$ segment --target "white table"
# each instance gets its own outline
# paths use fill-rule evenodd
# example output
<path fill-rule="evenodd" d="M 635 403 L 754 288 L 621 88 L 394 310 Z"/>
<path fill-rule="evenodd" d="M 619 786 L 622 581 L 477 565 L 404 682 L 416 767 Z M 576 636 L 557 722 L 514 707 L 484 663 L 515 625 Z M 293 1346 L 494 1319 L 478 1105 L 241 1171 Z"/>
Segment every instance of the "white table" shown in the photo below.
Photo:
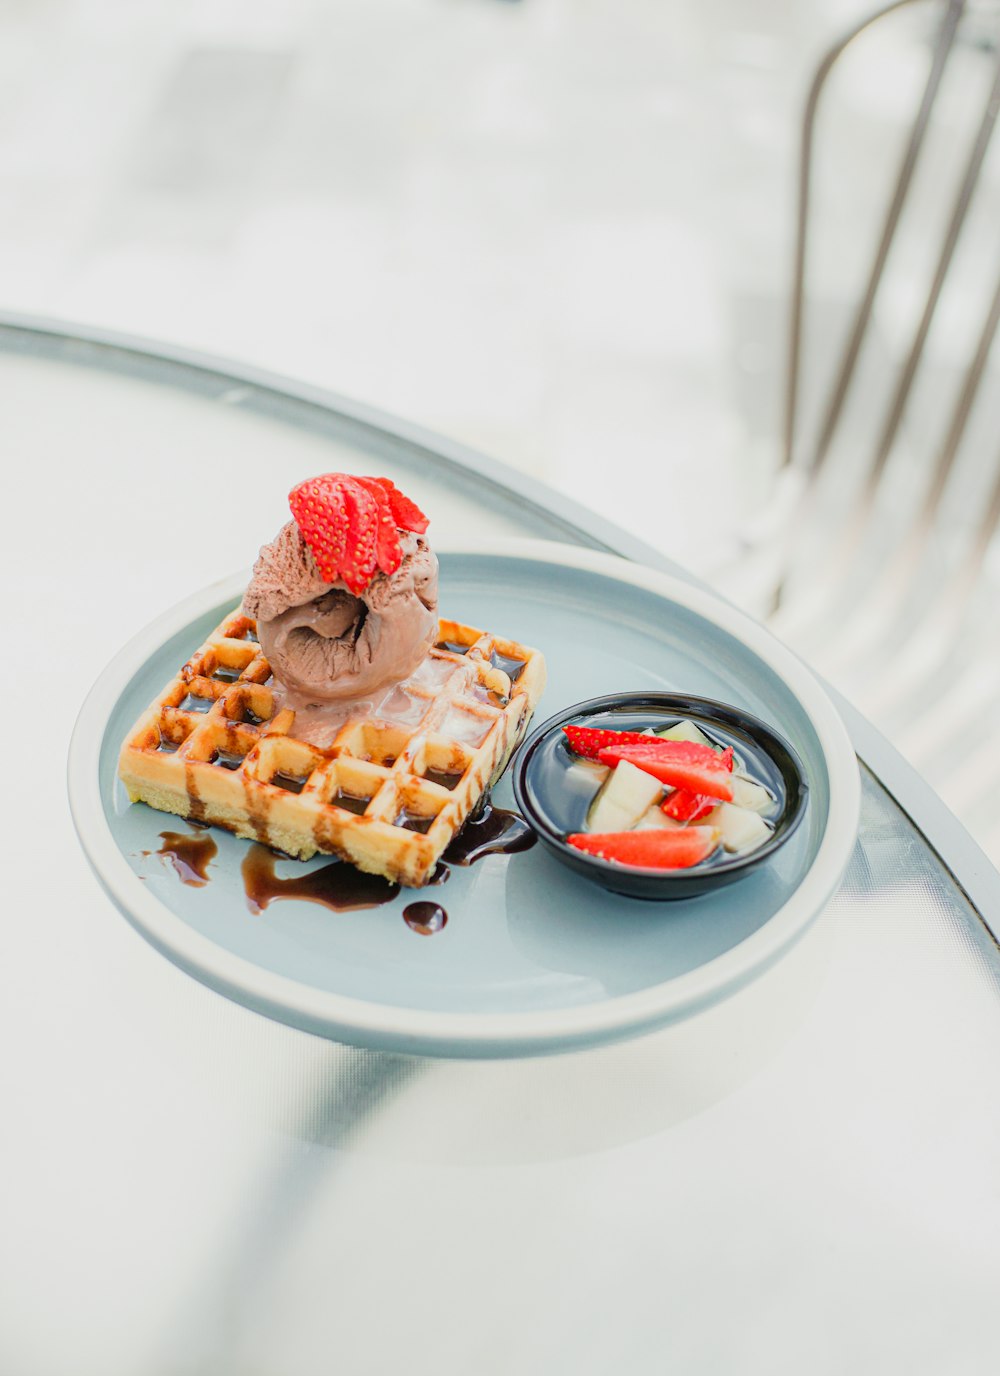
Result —
<path fill-rule="evenodd" d="M 866 724 L 843 706 L 865 769 L 862 830 L 845 884 L 819 920 L 780 965 L 720 1006 L 660 1033 L 602 1050 L 542 1060 L 481 1063 L 410 1060 L 338 1046 L 268 1021 L 204 989 L 155 953 L 114 910 L 89 871 L 70 826 L 62 775 L 78 703 L 119 645 L 166 604 L 245 563 L 250 545 L 274 525 L 275 497 L 305 472 L 377 462 L 433 511 L 440 534 L 528 534 L 602 547 L 669 567 L 665 559 L 593 516 L 459 447 L 319 393 L 245 371 L 9 319 L 0 329 L 5 461 L 3 546 L 8 654 L 6 872 L 0 986 L 0 1372 L 16 1374 L 373 1373 L 709 1373 L 832 1376 L 846 1372 L 993 1373 L 1000 1369 L 996 1282 L 1000 1245 L 1000 953 L 1000 879 L 925 786 Z"/>

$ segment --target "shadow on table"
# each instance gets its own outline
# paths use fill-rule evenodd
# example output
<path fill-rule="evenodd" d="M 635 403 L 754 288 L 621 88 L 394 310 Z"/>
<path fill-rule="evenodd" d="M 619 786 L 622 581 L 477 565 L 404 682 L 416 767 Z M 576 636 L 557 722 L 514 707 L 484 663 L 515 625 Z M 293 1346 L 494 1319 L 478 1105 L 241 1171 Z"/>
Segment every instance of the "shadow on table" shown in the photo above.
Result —
<path fill-rule="evenodd" d="M 710 1109 L 750 1081 L 778 1054 L 810 1012 L 819 995 L 828 964 L 832 925 L 820 920 L 778 965 L 720 1004 L 668 1028 L 615 1045 L 558 1056 L 502 1061 L 442 1061 L 402 1057 L 332 1046 L 326 1066 L 316 1068 L 308 1110 L 281 1128 L 302 1142 L 393 1160 L 464 1165 L 531 1162 L 585 1155 L 654 1135 Z"/>

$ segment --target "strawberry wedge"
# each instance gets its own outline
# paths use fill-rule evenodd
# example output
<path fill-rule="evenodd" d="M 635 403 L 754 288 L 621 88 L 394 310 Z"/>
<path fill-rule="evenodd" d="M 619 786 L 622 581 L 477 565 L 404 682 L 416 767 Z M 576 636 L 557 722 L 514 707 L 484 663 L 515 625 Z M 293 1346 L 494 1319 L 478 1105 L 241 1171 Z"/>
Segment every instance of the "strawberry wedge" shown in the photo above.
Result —
<path fill-rule="evenodd" d="M 654 739 L 649 733 L 568 725 L 563 727 L 569 746 L 578 756 L 597 761 L 601 749 L 628 744 L 647 743 Z"/>
<path fill-rule="evenodd" d="M 577 833 L 566 836 L 567 843 L 582 852 L 623 865 L 641 868 L 670 869 L 690 868 L 707 858 L 718 846 L 720 835 L 718 828 L 706 826 L 692 826 L 675 830 L 649 830 L 608 833 Z"/>
<path fill-rule="evenodd" d="M 678 821 L 696 821 L 703 818 L 718 805 L 718 799 L 686 788 L 677 788 L 660 804 L 661 810 L 666 816 Z M 728 747 L 718 756 L 731 772 L 733 765 L 733 747 Z"/>
<path fill-rule="evenodd" d="M 715 750 L 693 742 L 664 740 L 647 741 L 610 746 L 599 750 L 598 760 L 614 768 L 620 761 L 627 761 L 667 784 L 724 801 L 732 801 L 731 756 L 728 764 Z"/>
<path fill-rule="evenodd" d="M 671 819 L 682 822 L 697 821 L 708 815 L 719 803 L 718 799 L 683 788 L 676 788 L 660 805 L 660 810 Z"/>

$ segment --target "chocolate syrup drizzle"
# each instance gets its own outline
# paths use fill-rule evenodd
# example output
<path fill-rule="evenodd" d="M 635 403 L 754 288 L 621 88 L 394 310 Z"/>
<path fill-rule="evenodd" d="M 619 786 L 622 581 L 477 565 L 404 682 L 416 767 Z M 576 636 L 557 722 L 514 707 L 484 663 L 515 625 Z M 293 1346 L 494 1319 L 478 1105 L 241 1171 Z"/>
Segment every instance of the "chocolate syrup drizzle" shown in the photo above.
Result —
<path fill-rule="evenodd" d="M 487 800 L 468 820 L 444 851 L 443 858 L 447 863 L 467 866 L 489 855 L 518 853 L 530 849 L 537 842 L 537 836 L 528 824 L 515 812 L 496 807 Z"/>
<path fill-rule="evenodd" d="M 217 853 L 217 845 L 207 831 L 183 833 L 164 831 L 159 834 L 163 843 L 157 853 L 168 858 L 175 872 L 184 884 L 195 887 L 204 886 L 208 881 L 207 867 Z"/>
<path fill-rule="evenodd" d="M 257 916 L 275 899 L 297 899 L 317 903 L 337 911 L 345 911 L 380 906 L 394 899 L 400 891 L 400 885 L 388 882 L 383 876 L 367 874 L 344 862 L 333 861 L 319 869 L 288 878 L 281 878 L 275 873 L 276 855 L 271 849 L 252 843 L 242 863 L 242 873 L 248 908 Z"/>
<path fill-rule="evenodd" d="M 316 903 L 335 911 L 349 911 L 377 907 L 394 900 L 402 888 L 380 876 L 367 874 L 344 862 L 333 860 L 319 869 L 285 878 L 278 876 L 275 867 L 280 854 L 260 843 L 250 845 L 240 867 L 249 911 L 258 916 L 273 900 L 294 899 Z M 450 878 L 450 865 L 468 866 L 489 855 L 518 853 L 536 844 L 536 835 L 517 813 L 498 808 L 486 799 L 447 848 L 427 884 L 438 887 Z M 195 887 L 208 883 L 207 867 L 218 851 L 215 842 L 206 830 L 184 833 L 160 832 L 163 843 L 158 853 L 167 856 L 181 881 Z M 409 928 L 421 935 L 432 935 L 444 929 L 449 917 L 443 905 L 430 900 L 410 902 L 401 915 Z"/>

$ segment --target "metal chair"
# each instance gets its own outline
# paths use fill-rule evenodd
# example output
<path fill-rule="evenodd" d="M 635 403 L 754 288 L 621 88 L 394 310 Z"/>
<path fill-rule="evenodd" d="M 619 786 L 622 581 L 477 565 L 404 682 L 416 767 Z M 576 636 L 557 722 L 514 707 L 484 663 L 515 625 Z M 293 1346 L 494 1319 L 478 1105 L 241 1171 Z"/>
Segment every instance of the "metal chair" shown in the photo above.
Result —
<path fill-rule="evenodd" d="M 1000 512 L 1000 391 L 989 360 L 1000 317 L 1000 155 L 990 144 L 1000 108 L 1000 6 L 955 0 L 899 0 L 861 22 L 827 52 L 816 72 L 805 108 L 801 147 L 782 464 L 775 495 L 781 525 L 757 537 L 757 556 L 770 557 L 769 618 L 775 630 L 870 715 L 920 768 L 994 856 L 1000 858 L 1000 639 L 995 609 L 1000 583 L 991 566 Z M 927 53 L 919 97 L 895 163 L 874 245 L 839 344 L 831 348 L 828 330 L 808 330 L 807 283 L 817 226 L 818 115 L 832 76 L 861 35 L 898 30 L 903 9 L 920 25 L 915 53 Z M 932 247 L 917 298 L 915 265 Z M 913 304 L 904 330 L 885 317 L 906 316 L 899 302 Z M 807 365 L 817 356 L 827 369 L 822 379 Z M 879 312 L 887 291 L 895 308 Z"/>

